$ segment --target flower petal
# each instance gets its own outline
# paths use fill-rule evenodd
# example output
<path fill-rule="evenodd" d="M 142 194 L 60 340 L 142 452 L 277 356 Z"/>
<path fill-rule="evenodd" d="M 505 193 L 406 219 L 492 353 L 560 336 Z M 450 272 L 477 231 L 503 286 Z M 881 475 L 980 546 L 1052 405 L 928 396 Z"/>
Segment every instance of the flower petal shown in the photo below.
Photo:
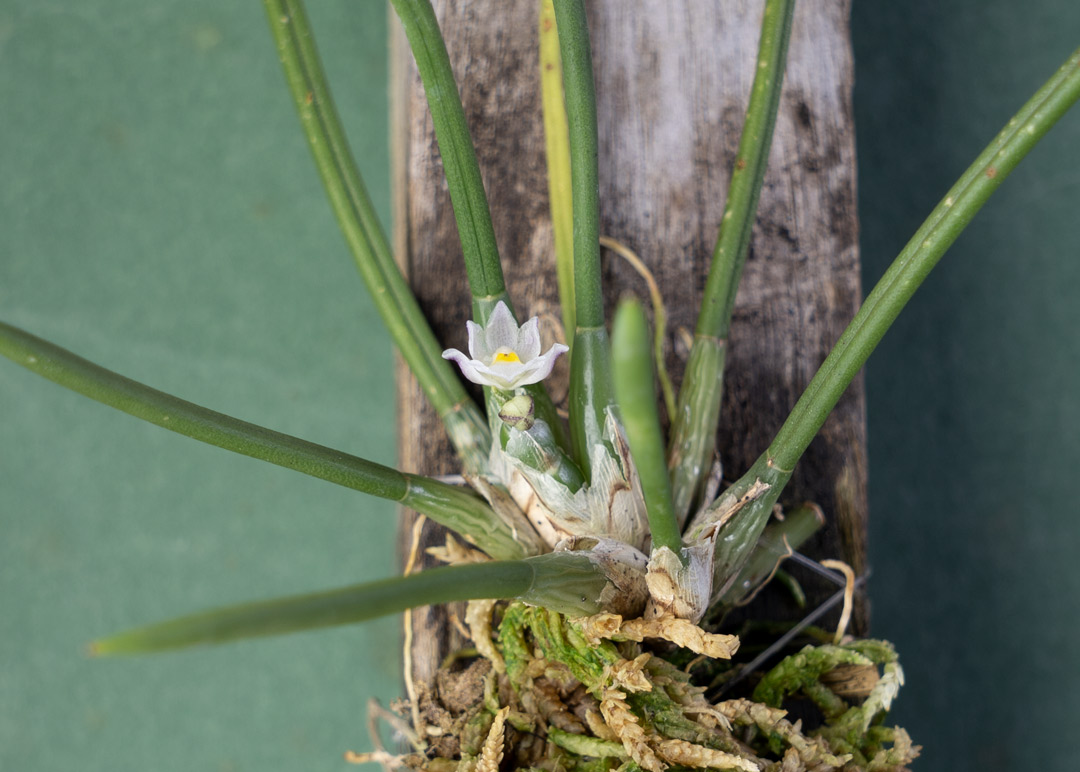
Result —
<path fill-rule="evenodd" d="M 550 375 L 556 360 L 562 354 L 569 350 L 567 346 L 560 344 L 555 344 L 548 352 L 528 362 L 525 367 L 525 371 L 518 378 L 515 382 L 515 386 L 522 386 L 537 383 Z"/>
<path fill-rule="evenodd" d="M 500 363 L 497 365 L 482 367 L 483 372 L 491 379 L 498 382 L 498 387 L 505 390 L 512 390 L 521 383 L 521 379 L 528 374 L 528 365 L 517 363 Z"/>
<path fill-rule="evenodd" d="M 504 302 L 499 301 L 483 329 L 487 356 L 481 357 L 486 361 L 500 348 L 514 349 L 517 343 L 519 329 L 513 316 Z"/>
<path fill-rule="evenodd" d="M 454 349 L 449 349 L 442 352 L 442 358 L 453 361 L 457 364 L 465 378 L 470 381 L 482 385 L 492 385 L 486 377 L 477 369 L 485 367 L 479 360 L 471 359 L 458 350 Z"/>
<path fill-rule="evenodd" d="M 449 349 L 442 352 L 443 359 L 455 361 L 466 379 L 477 384 L 510 391 L 516 387 L 518 380 L 526 369 L 526 365 L 515 363 L 501 363 L 494 368 L 479 360 L 469 358 L 456 349 Z"/>
<path fill-rule="evenodd" d="M 489 350 L 486 344 L 484 328 L 470 320 L 466 324 L 468 332 L 468 347 L 471 358 L 481 360 L 485 360 L 490 359 L 494 352 L 494 349 Z"/>
<path fill-rule="evenodd" d="M 539 321 L 538 317 L 532 317 L 518 331 L 515 350 L 522 362 L 527 362 L 538 357 L 541 351 L 541 343 L 538 325 Z"/>

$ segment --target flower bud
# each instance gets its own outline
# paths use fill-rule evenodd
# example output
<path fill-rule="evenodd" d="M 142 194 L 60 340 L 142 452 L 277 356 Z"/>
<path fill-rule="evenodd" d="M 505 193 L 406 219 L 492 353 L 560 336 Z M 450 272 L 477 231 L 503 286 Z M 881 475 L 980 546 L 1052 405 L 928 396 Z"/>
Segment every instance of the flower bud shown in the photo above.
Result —
<path fill-rule="evenodd" d="M 534 426 L 534 401 L 530 395 L 523 394 L 514 397 L 503 404 L 499 410 L 499 418 L 510 427 L 526 432 Z"/>

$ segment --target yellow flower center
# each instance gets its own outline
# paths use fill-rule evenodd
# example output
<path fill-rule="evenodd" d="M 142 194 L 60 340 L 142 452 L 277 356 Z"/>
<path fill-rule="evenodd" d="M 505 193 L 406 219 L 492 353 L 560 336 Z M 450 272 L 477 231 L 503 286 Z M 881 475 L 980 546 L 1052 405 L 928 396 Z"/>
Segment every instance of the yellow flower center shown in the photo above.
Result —
<path fill-rule="evenodd" d="M 512 351 L 497 351 L 492 361 L 493 364 L 498 363 L 520 363 L 520 359 L 516 353 Z"/>

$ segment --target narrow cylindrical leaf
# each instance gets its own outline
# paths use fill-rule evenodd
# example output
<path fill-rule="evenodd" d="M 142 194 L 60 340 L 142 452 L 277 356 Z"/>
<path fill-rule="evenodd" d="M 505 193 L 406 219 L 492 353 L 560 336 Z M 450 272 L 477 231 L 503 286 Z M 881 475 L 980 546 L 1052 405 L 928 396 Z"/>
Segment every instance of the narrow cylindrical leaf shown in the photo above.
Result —
<path fill-rule="evenodd" d="M 605 609 L 601 599 L 613 589 L 606 573 L 586 553 L 558 552 L 531 557 L 524 561 L 534 572 L 531 585 L 526 590 L 516 593 L 516 597 L 528 604 L 545 608 L 570 616 L 582 616 L 595 614 Z"/>
<path fill-rule="evenodd" d="M 628 299 L 620 303 L 614 319 L 612 338 L 612 356 L 615 391 L 622 421 L 643 492 L 654 550 L 666 546 L 679 556 L 683 547 L 680 532 L 672 506 L 670 483 L 664 453 L 664 445 L 657 407 L 657 397 L 654 387 L 654 372 L 648 323 L 641 305 L 636 300 Z"/>
<path fill-rule="evenodd" d="M 759 481 L 769 486 L 766 494 L 758 498 L 723 525 L 718 533 L 714 567 L 714 591 L 722 593 L 734 580 L 768 519 L 769 513 L 797 463 L 835 405 L 905 305 L 951 245 L 1010 172 L 1080 96 L 1080 52 L 1079 48 L 1015 115 L 947 193 L 879 281 L 811 381 L 765 453 L 715 504 L 696 515 L 687 531 L 688 538 L 703 533 L 725 502 L 744 493 Z"/>
<path fill-rule="evenodd" d="M 505 299 L 505 286 L 488 202 L 468 125 L 443 38 L 430 0 L 390 0 L 402 23 L 421 78 L 431 114 L 456 219 L 474 302 L 474 317 L 482 325 L 499 299 Z"/>
<path fill-rule="evenodd" d="M 720 599 L 720 603 L 727 606 L 733 606 L 752 593 L 772 576 L 780 563 L 791 551 L 795 551 L 824 525 L 824 516 L 820 508 L 815 505 L 806 505 L 785 513 L 782 520 L 774 520 L 766 526 L 748 560 L 726 594 Z"/>
<path fill-rule="evenodd" d="M 595 91 L 587 18 L 583 0 L 553 0 L 563 69 L 565 101 L 569 131 L 573 210 L 574 260 L 574 292 L 576 312 L 576 327 L 571 361 L 570 406 L 571 440 L 577 460 L 588 480 L 592 448 L 601 441 L 605 412 L 614 402 L 609 363 L 609 349 L 605 327 L 599 256 L 598 146 Z"/>
<path fill-rule="evenodd" d="M 604 324 L 599 249 L 598 135 L 592 57 L 586 11 L 583 0 L 553 0 L 563 71 L 564 92 L 569 135 L 572 191 L 575 294 L 578 326 L 590 329 Z"/>
<path fill-rule="evenodd" d="M 772 514 L 780 495 L 791 476 L 791 472 L 772 465 L 766 456 L 761 456 L 747 473 L 733 484 L 710 506 L 694 517 L 686 532 L 687 543 L 692 545 L 699 542 L 705 534 L 712 534 L 710 538 L 714 541 L 712 598 L 721 597 L 729 591 L 757 543 L 762 531 Z M 735 503 L 749 496 L 750 500 L 731 517 L 723 516 Z M 759 494 L 751 494 L 752 489 L 763 486 Z M 718 532 L 713 532 L 716 522 L 721 522 Z"/>
<path fill-rule="evenodd" d="M 721 405 L 721 381 L 726 353 L 726 340 L 697 336 L 691 349 L 672 422 L 668 451 L 668 462 L 672 483 L 673 507 L 680 524 L 684 524 L 690 515 L 705 478 L 712 464 Z"/>
<path fill-rule="evenodd" d="M 736 294 L 746 259 L 775 124 L 785 67 L 795 0 L 767 0 L 763 13 L 757 65 L 748 108 L 730 181 L 725 207 L 699 314 L 694 342 L 673 418 L 669 454 L 675 510 L 680 522 L 685 521 L 695 500 L 699 497 L 713 455 L 721 401 L 725 351 Z"/>
<path fill-rule="evenodd" d="M 468 488 L 452 486 L 427 477 L 411 474 L 404 474 L 408 487 L 407 494 L 399 501 L 402 505 L 427 516 L 434 521 L 452 530 L 493 558 L 501 560 L 523 558 L 539 550 L 530 547 L 524 539 L 519 539 L 513 528 L 499 517 L 485 501 Z"/>
<path fill-rule="evenodd" d="M 509 527 L 493 513 L 488 505 L 471 491 L 414 475 L 406 475 L 395 469 L 219 413 L 152 388 L 101 367 L 55 345 L 9 325 L 0 322 L 0 353 L 51 381 L 148 422 L 212 445 L 265 461 L 379 497 L 400 502 L 465 535 L 494 557 L 520 557 L 523 553 Z"/>
<path fill-rule="evenodd" d="M 775 464 L 788 469 L 793 468 L 845 390 L 908 301 L 943 255 L 1007 176 L 1045 134 L 1080 97 L 1080 52 L 1079 48 L 1006 125 L 948 192 L 900 253 L 866 299 L 800 398 L 771 445 L 768 454 Z"/>
<path fill-rule="evenodd" d="M 569 137 L 563 86 L 563 76 L 558 34 L 552 0 L 541 0 L 539 44 L 542 101 L 549 202 L 553 230 L 557 277 L 564 328 L 570 341 L 576 326 L 576 314 L 574 288 L 573 229 L 572 188 Z"/>
<path fill-rule="evenodd" d="M 297 0 L 264 0 L 270 24 L 298 115 L 339 225 L 376 307 L 396 345 L 447 428 L 448 433 L 468 471 L 484 472 L 491 439 L 485 421 L 449 364 L 441 356 L 441 348 L 398 267 L 355 162 L 336 111 L 302 3 Z"/>
<path fill-rule="evenodd" d="M 422 81 L 433 123 L 457 225 L 473 301 L 473 320 L 483 326 L 501 301 L 513 312 L 513 305 L 506 290 L 488 202 L 466 117 L 443 38 L 430 0 L 392 0 L 392 4 L 401 21 Z M 549 394 L 542 384 L 531 384 L 524 388 L 535 399 L 537 415 L 547 421 L 560 445 L 567 446 L 563 428 Z M 495 421 L 496 415 L 489 396 L 486 400 L 490 421 Z"/>
<path fill-rule="evenodd" d="M 414 574 L 327 591 L 221 608 L 139 628 L 102 639 L 90 645 L 94 655 L 137 654 L 317 629 L 361 622 L 419 606 L 482 598 L 518 598 L 575 615 L 596 613 L 600 608 L 599 599 L 608 579 L 585 556 L 574 553 L 558 553 L 520 561 L 483 562 L 436 568 Z"/>
<path fill-rule="evenodd" d="M 571 444 L 577 463 L 587 480 L 591 479 L 591 465 L 593 448 L 602 443 L 607 411 L 614 403 L 614 395 L 610 369 L 610 348 L 606 329 L 602 327 L 586 329 L 578 326 L 571 358 L 569 402 Z"/>

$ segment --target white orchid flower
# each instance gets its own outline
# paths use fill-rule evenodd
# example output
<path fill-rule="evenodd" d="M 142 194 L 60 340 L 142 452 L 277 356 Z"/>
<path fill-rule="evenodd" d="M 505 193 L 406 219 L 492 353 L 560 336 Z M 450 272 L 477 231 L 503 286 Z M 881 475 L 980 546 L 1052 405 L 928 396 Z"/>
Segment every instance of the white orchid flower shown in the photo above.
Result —
<path fill-rule="evenodd" d="M 537 383 L 549 375 L 558 356 L 570 349 L 564 344 L 555 344 L 544 354 L 540 354 L 541 344 L 538 326 L 538 317 L 534 317 L 519 327 L 504 302 L 500 301 L 491 315 L 486 326 L 467 321 L 469 357 L 456 349 L 448 349 L 442 353 L 443 358 L 456 362 L 465 377 L 472 382 L 509 391 L 521 386 Z"/>

